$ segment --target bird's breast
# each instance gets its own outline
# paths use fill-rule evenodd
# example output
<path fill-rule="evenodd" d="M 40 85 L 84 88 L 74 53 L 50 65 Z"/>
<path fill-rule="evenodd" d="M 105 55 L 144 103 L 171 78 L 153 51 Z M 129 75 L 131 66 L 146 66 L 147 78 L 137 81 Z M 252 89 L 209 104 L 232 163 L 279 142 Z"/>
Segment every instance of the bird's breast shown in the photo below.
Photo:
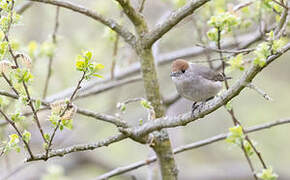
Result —
<path fill-rule="evenodd" d="M 192 101 L 198 102 L 200 101 L 204 101 L 216 95 L 222 88 L 222 83 L 220 82 L 211 81 L 206 79 L 194 78 L 191 79 L 186 81 L 178 80 L 180 81 L 175 81 L 175 83 L 178 93 L 183 97 Z"/>

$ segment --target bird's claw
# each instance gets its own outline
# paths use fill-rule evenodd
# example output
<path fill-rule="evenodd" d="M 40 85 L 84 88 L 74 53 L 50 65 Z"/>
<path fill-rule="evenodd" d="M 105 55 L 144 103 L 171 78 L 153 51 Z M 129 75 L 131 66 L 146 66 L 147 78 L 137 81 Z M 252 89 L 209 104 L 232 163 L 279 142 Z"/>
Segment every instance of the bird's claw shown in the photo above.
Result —
<path fill-rule="evenodd" d="M 200 105 L 196 103 L 198 102 L 194 102 L 192 106 L 192 110 L 191 117 L 194 117 L 194 112 L 199 106 Z"/>

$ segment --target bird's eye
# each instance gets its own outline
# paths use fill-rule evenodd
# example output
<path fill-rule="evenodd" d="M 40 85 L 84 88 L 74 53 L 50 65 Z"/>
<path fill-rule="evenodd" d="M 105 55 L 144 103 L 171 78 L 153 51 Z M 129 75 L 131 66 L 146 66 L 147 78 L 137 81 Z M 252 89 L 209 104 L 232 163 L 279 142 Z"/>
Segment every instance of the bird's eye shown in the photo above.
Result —
<path fill-rule="evenodd" d="M 182 73 L 185 73 L 185 70 L 181 70 Z"/>

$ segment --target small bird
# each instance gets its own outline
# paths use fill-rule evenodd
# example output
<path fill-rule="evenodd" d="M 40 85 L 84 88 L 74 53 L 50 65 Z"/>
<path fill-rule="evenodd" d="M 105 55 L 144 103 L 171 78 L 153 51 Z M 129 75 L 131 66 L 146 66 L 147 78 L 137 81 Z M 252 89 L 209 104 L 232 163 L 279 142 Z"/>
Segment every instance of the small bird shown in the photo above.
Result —
<path fill-rule="evenodd" d="M 205 66 L 200 65 L 188 62 L 182 59 L 176 59 L 172 64 L 171 71 L 170 75 L 174 83 L 179 94 L 183 97 L 194 102 L 192 106 L 192 112 L 195 110 L 197 102 L 205 102 L 211 99 L 218 94 L 218 93 L 222 88 L 222 82 L 229 78 L 223 76 L 222 73 L 219 73 Z"/>

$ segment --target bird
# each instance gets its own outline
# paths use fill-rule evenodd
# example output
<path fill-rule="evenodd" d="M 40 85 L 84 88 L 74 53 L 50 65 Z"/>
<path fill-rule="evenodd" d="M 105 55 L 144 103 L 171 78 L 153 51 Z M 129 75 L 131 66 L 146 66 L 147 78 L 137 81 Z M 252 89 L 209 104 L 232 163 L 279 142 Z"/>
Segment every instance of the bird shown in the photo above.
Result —
<path fill-rule="evenodd" d="M 223 83 L 226 79 L 230 79 L 230 77 L 226 77 L 221 73 L 215 71 L 206 66 L 200 65 L 195 63 L 191 63 L 185 60 L 181 59 L 176 59 L 178 60 L 174 60 L 171 66 L 171 71 L 170 75 L 176 87 L 177 91 L 180 95 L 182 97 L 189 100 L 194 102 L 192 106 L 192 114 L 198 106 L 196 106 L 198 102 L 203 103 L 213 98 L 220 92 L 223 87 Z"/>

